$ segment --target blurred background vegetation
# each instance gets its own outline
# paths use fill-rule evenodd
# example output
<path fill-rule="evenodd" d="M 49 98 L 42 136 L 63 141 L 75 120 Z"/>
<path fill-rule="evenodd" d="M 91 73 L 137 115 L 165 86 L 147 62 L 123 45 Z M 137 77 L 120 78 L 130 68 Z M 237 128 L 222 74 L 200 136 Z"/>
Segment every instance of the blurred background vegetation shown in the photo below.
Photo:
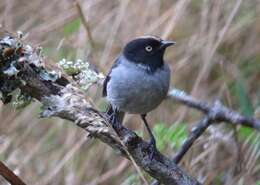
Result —
<path fill-rule="evenodd" d="M 260 0 L 120 0 L 81 0 L 80 4 L 93 37 L 94 48 L 91 52 L 91 45 L 77 8 L 73 0 L 36 0 L 32 1 L 22 0 L 0 0 L 0 23 L 6 30 L 15 32 L 19 29 L 26 34 L 27 40 L 37 46 L 42 46 L 46 57 L 55 63 L 64 58 L 71 60 L 80 59 L 87 60 L 104 73 L 108 71 L 118 53 L 126 42 L 137 36 L 150 34 L 177 41 L 177 45 L 168 49 L 166 57 L 172 70 L 172 78 L 171 85 L 183 90 L 202 100 L 209 101 L 220 99 L 229 107 L 246 115 L 260 117 Z M 141 184 L 137 174 L 132 164 L 119 156 L 110 148 L 98 141 L 86 138 L 82 130 L 59 119 L 39 119 L 40 106 L 39 102 L 34 102 L 24 109 L 14 109 L 13 105 L 4 106 L 0 103 L 0 159 L 13 169 L 27 184 L 42 185 L 64 184 L 69 185 L 110 185 L 114 184 L 135 185 Z M 181 166 L 206 185 L 260 185 L 260 134 L 248 128 L 236 127 L 225 124 L 212 126 L 196 142 L 182 161 Z M 153 129 L 157 139 L 159 149 L 164 153 L 170 156 L 178 149 L 187 136 L 192 126 L 201 116 L 198 112 L 176 104 L 165 102 L 148 116 L 149 122 L 153 124 Z M 147 134 L 141 125 L 139 117 L 130 115 L 125 119 L 125 124 L 147 138 Z M 104 110 L 105 104 L 99 87 L 90 89 L 89 94 L 100 108 Z M 2 178 L 0 184 L 6 184 Z M 147 176 L 147 180 L 152 180 Z"/>

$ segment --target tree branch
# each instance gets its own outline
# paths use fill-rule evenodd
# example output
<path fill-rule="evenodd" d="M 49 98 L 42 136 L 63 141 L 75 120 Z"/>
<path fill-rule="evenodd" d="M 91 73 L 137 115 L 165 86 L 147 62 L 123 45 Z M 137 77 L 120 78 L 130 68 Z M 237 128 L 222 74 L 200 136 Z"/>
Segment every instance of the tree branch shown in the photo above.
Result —
<path fill-rule="evenodd" d="M 199 101 L 188 95 L 183 91 L 176 89 L 174 89 L 170 91 L 168 96 L 171 100 L 175 100 L 190 107 L 198 110 L 202 112 L 209 117 L 210 120 L 217 123 L 222 122 L 231 123 L 235 125 L 241 125 L 253 128 L 259 131 L 260 131 L 260 120 L 255 118 L 249 117 L 244 116 L 237 112 L 230 109 L 225 106 L 219 101 L 215 101 L 212 105 L 206 102 Z"/>
<path fill-rule="evenodd" d="M 138 136 L 132 131 L 124 126 L 116 134 L 103 114 L 95 109 L 91 102 L 75 83 L 65 76 L 57 72 L 53 73 L 53 68 L 50 68 L 47 63 L 39 53 L 37 49 L 33 48 L 29 45 L 24 44 L 20 39 L 8 34 L 0 38 L 0 90 L 2 94 L 2 99 L 4 103 L 8 103 L 12 92 L 16 89 L 20 89 L 22 93 L 30 96 L 38 100 L 43 104 L 41 116 L 46 117 L 56 116 L 71 121 L 89 133 L 93 137 L 100 140 L 121 153 L 123 156 L 128 158 L 127 153 L 129 153 L 139 167 L 163 184 L 180 185 L 194 185 L 201 184 L 189 175 L 172 161 L 158 151 L 155 151 L 153 160 L 149 158 L 149 147 L 148 143 Z"/>
<path fill-rule="evenodd" d="M 0 161 L 0 175 L 6 179 L 11 185 L 25 185 L 25 183 L 16 175 L 12 172 L 13 171 L 9 169 L 5 164 Z"/>
<path fill-rule="evenodd" d="M 224 122 L 229 123 L 236 125 L 241 125 L 253 128 L 259 131 L 260 129 L 260 120 L 253 118 L 244 116 L 235 111 L 232 110 L 224 106 L 220 101 L 215 101 L 215 102 L 212 106 L 208 103 L 199 101 L 188 95 L 184 92 L 177 89 L 172 89 L 169 94 L 168 97 L 179 102 L 203 112 L 204 114 L 204 118 L 202 118 L 192 130 L 189 136 L 182 146 L 180 150 L 176 153 L 173 159 L 173 160 L 177 165 L 183 157 L 195 141 L 197 139 L 198 139 L 209 126 L 214 123 Z"/>

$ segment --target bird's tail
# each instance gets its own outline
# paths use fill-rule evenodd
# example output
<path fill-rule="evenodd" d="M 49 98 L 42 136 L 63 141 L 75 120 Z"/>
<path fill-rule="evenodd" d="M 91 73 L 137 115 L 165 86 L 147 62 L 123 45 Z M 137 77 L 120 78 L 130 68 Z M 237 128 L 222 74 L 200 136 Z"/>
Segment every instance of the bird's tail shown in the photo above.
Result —
<path fill-rule="evenodd" d="M 118 111 L 116 116 L 117 116 L 118 121 L 121 123 L 123 123 L 123 121 L 125 114 L 124 112 Z M 106 112 L 108 116 L 112 115 L 114 112 L 114 111 L 111 105 L 109 103 L 109 105 Z"/>

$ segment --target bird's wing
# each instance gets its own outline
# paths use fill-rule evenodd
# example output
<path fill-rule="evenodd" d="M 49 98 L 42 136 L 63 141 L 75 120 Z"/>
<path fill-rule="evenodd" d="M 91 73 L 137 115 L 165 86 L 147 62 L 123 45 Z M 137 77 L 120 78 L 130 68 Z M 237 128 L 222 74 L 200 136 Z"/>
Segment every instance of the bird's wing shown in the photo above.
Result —
<path fill-rule="evenodd" d="M 107 96 L 107 85 L 111 77 L 110 75 L 113 69 L 117 67 L 118 66 L 120 62 L 119 57 L 118 57 L 115 61 L 106 77 L 103 83 L 103 87 L 102 96 L 105 97 Z"/>

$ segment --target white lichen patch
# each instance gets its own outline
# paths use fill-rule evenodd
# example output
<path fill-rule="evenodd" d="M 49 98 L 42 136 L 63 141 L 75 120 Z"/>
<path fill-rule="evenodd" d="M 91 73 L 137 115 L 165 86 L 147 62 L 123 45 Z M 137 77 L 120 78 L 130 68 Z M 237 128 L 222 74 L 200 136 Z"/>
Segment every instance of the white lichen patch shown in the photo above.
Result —
<path fill-rule="evenodd" d="M 24 37 L 24 33 L 22 31 L 18 30 L 17 33 L 18 38 L 21 39 Z"/>
<path fill-rule="evenodd" d="M 61 72 L 53 71 L 55 70 L 51 71 L 41 70 L 40 73 L 41 78 L 47 81 L 51 81 L 54 82 L 59 78 L 61 77 Z"/>
<path fill-rule="evenodd" d="M 73 75 L 78 73 L 79 71 L 79 69 L 77 69 L 76 64 L 75 66 L 73 61 L 65 60 L 67 59 L 63 59 L 59 61 L 58 66 L 64 70 L 68 75 Z"/>
<path fill-rule="evenodd" d="M 11 64 L 10 67 L 3 71 L 3 73 L 11 77 L 12 76 L 16 76 L 18 72 L 19 72 L 13 64 Z"/>
<path fill-rule="evenodd" d="M 24 53 L 26 58 L 28 59 L 26 60 L 33 64 L 37 67 L 44 67 L 43 56 L 42 57 L 40 50 L 39 52 L 37 47 L 36 50 L 36 51 L 35 53 L 33 49 L 30 45 L 26 45 L 24 46 L 25 50 Z"/>
<path fill-rule="evenodd" d="M 172 89 L 169 93 L 169 95 L 180 97 L 187 96 L 187 94 L 183 91 L 176 89 Z"/>
<path fill-rule="evenodd" d="M 7 36 L 5 37 L 0 40 L 0 44 L 3 45 L 10 46 L 14 46 L 16 44 L 16 40 L 13 38 L 9 36 Z"/>
<path fill-rule="evenodd" d="M 85 101 L 84 94 L 82 94 L 78 91 L 73 86 L 69 84 L 60 92 L 60 95 L 52 95 L 48 97 L 45 97 L 42 99 L 43 107 L 42 117 L 49 117 L 61 114 L 67 115 L 72 114 L 75 109 L 74 107 L 79 107 L 83 105 L 91 107 L 90 106 L 86 100 Z"/>
<path fill-rule="evenodd" d="M 92 84 L 96 83 L 101 80 L 104 79 L 105 76 L 101 73 L 96 72 L 90 68 L 90 64 L 87 62 L 83 61 L 79 59 L 74 62 L 75 61 L 69 61 L 65 59 L 63 59 L 59 61 L 59 67 L 60 67 L 69 75 L 74 75 L 74 77 L 81 88 L 82 89 L 85 91 L 87 91 Z"/>

